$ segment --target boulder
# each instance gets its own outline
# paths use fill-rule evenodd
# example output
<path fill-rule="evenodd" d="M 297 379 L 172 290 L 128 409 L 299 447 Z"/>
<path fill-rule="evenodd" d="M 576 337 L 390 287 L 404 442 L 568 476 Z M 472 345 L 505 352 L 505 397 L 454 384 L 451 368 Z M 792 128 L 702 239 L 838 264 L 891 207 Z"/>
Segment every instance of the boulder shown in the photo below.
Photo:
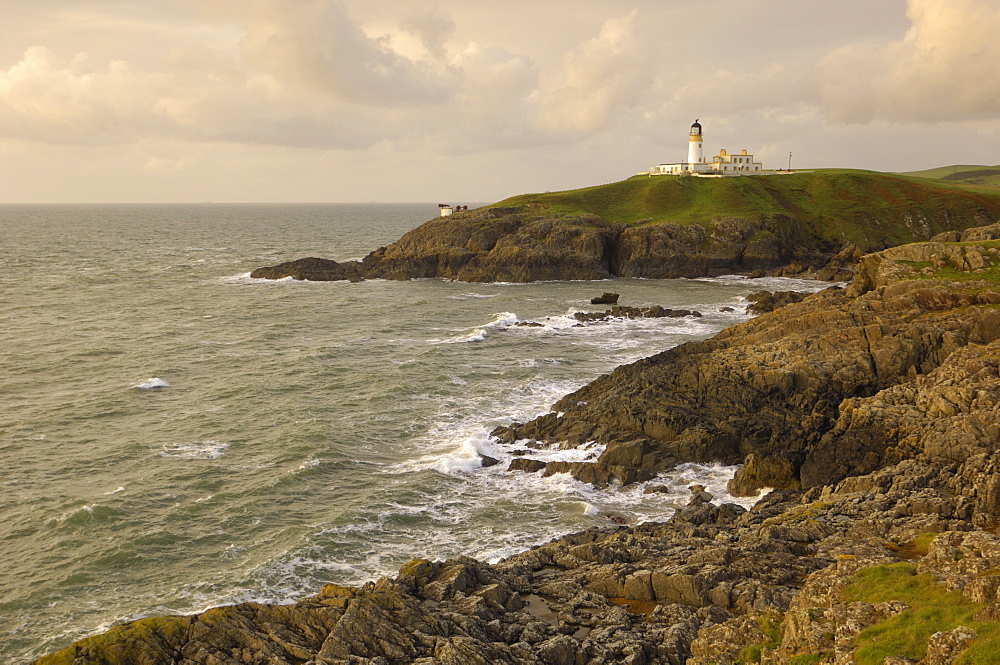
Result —
<path fill-rule="evenodd" d="M 591 304 L 607 304 L 614 305 L 618 303 L 619 295 L 618 293 L 605 292 L 602 296 L 595 297 L 590 300 Z"/>

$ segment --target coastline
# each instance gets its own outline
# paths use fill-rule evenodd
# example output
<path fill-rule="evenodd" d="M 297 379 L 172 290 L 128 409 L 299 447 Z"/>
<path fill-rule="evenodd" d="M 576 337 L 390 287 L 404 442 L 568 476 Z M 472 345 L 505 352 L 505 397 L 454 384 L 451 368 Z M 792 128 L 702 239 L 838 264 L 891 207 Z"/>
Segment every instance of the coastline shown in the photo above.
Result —
<path fill-rule="evenodd" d="M 743 450 L 741 486 L 746 492 L 778 480 L 793 486 L 770 493 L 748 512 L 731 504 L 716 506 L 696 490 L 689 505 L 666 522 L 584 531 L 490 565 L 467 559 L 410 562 L 394 577 L 354 588 L 331 586 L 291 606 L 236 605 L 188 617 L 145 619 L 79 642 L 36 663 L 177 662 L 373 663 L 576 662 L 686 663 L 735 662 L 755 652 L 758 662 L 832 661 L 851 652 L 862 628 L 911 611 L 903 601 L 845 600 L 864 570 L 894 570 L 905 576 L 932 574 L 971 605 L 981 633 L 997 619 L 997 578 L 980 574 L 1000 565 L 1000 543 L 992 532 L 1000 497 L 1000 457 L 992 445 L 1000 402 L 1000 293 L 995 276 L 1000 260 L 996 224 L 964 238 L 901 247 L 862 258 L 854 284 L 844 292 L 825 291 L 735 327 L 705 342 L 692 343 L 613 372 L 555 405 L 563 414 L 512 428 L 511 444 L 530 437 L 544 446 L 601 436 L 611 443 L 602 457 L 605 470 L 654 467 L 686 455 L 717 456 L 728 441 L 723 425 L 738 426 L 740 421 L 710 421 L 708 408 L 697 420 L 643 419 L 592 419 L 593 412 L 617 413 L 590 396 L 619 392 L 635 401 L 634 377 L 700 375 L 698 361 L 684 371 L 684 363 L 702 356 L 727 369 L 738 360 L 754 370 L 740 379 L 756 397 L 740 413 L 791 423 L 804 435 L 795 456 L 773 449 L 772 438 L 749 437 L 756 448 Z M 962 648 L 976 648 L 976 626 L 952 626 L 927 637 L 923 648 L 950 663 Z M 801 409 L 815 398 L 795 400 L 805 389 L 824 399 L 806 424 Z M 689 403 L 699 403 L 699 389 L 710 377 L 687 386 Z M 836 451 L 829 465 L 809 464 L 826 451 Z M 776 439 L 786 442 L 789 430 L 778 430 Z"/>

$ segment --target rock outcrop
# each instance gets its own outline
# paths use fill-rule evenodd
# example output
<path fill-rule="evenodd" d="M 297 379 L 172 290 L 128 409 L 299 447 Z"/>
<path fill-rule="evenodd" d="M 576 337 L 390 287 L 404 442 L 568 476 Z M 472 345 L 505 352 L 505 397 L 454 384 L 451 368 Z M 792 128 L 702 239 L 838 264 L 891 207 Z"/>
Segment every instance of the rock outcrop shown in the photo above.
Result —
<path fill-rule="evenodd" d="M 908 458 L 935 445 L 963 460 L 980 452 L 971 442 L 993 440 L 994 388 L 988 376 L 997 368 L 987 360 L 1000 351 L 992 343 L 1000 338 L 1000 285 L 995 280 L 1000 248 L 989 245 L 926 243 L 890 249 L 861 259 L 858 277 L 849 289 L 830 288 L 723 332 L 711 340 L 686 344 L 618 369 L 558 401 L 550 413 L 527 423 L 498 428 L 494 435 L 509 443 L 523 439 L 563 447 L 598 441 L 608 446 L 597 461 L 576 463 L 568 470 L 579 478 L 641 479 L 683 461 L 743 464 L 730 489 L 743 495 L 765 487 L 801 489 L 828 484 Z M 967 279 L 959 284 L 941 279 L 956 274 Z"/>
<path fill-rule="evenodd" d="M 661 306 L 643 307 L 636 307 L 615 305 L 610 309 L 600 312 L 577 312 L 573 315 L 575 319 L 581 322 L 591 322 L 615 319 L 660 318 L 679 318 L 688 317 L 699 318 L 703 315 L 695 310 L 665 308 Z"/>
<path fill-rule="evenodd" d="M 554 216 L 513 208 L 484 208 L 430 221 L 402 236 L 398 241 L 374 251 L 360 261 L 339 263 L 310 257 L 252 271 L 253 278 L 329 280 L 441 278 L 467 282 L 522 282 L 554 280 L 600 280 L 616 277 L 668 278 L 709 276 L 754 272 L 778 274 L 814 275 L 821 270 L 823 279 L 851 279 L 851 258 L 857 253 L 853 245 L 831 245 L 807 234 L 791 218 L 763 216 L 757 219 L 716 218 L 703 225 L 658 224 L 634 226 L 610 223 L 594 215 Z"/>
<path fill-rule="evenodd" d="M 614 305 L 618 303 L 619 297 L 619 293 L 605 292 L 601 296 L 595 297 L 590 300 L 591 304 L 605 304 Z"/>
<path fill-rule="evenodd" d="M 356 262 L 346 262 L 340 263 L 331 260 L 313 257 L 309 257 L 273 266 L 256 269 L 251 274 L 252 278 L 277 280 L 290 277 L 297 280 L 322 281 L 358 281 L 362 279 L 361 266 Z"/>

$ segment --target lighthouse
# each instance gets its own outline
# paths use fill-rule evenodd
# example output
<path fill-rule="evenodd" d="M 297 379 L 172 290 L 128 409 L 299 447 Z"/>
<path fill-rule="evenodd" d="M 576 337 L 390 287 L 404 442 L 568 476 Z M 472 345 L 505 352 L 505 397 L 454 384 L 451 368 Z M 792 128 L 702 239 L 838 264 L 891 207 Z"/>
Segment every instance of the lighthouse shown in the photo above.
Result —
<path fill-rule="evenodd" d="M 688 164 L 701 164 L 703 160 L 702 153 L 702 128 L 697 119 L 690 127 L 689 140 Z"/>
<path fill-rule="evenodd" d="M 774 172 L 764 171 L 762 163 L 754 161 L 753 156 L 743 149 L 739 154 L 730 154 L 724 149 L 707 161 L 703 156 L 703 143 L 702 126 L 696 118 L 689 131 L 687 162 L 660 164 L 638 175 L 692 175 L 706 177 L 757 175 Z"/>

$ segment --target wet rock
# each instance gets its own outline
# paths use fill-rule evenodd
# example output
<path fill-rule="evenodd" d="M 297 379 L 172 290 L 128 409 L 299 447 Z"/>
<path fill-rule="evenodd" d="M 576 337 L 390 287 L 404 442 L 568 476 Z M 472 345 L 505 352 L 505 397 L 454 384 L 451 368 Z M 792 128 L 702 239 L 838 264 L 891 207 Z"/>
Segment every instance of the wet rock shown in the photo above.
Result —
<path fill-rule="evenodd" d="M 688 488 L 691 494 L 688 504 L 689 507 L 704 505 L 712 502 L 713 498 L 712 494 L 706 491 L 704 486 L 700 485 L 693 485 Z"/>
<path fill-rule="evenodd" d="M 684 309 L 669 309 L 658 306 L 640 308 L 620 306 L 615 306 L 603 312 L 577 312 L 573 315 L 576 320 L 583 322 L 607 321 L 617 319 L 660 318 L 677 318 L 688 317 L 701 318 L 702 314 L 696 311 Z"/>
<path fill-rule="evenodd" d="M 590 300 L 591 304 L 605 304 L 614 305 L 618 303 L 619 297 L 618 293 L 605 292 L 602 296 L 595 297 Z"/>
<path fill-rule="evenodd" d="M 522 471 L 530 473 L 534 473 L 546 469 L 547 465 L 546 462 L 528 458 L 521 457 L 511 461 L 508 467 L 507 471 Z"/>
<path fill-rule="evenodd" d="M 774 311 L 774 310 L 791 303 L 800 302 L 805 299 L 807 294 L 791 291 L 781 291 L 777 292 L 761 291 L 749 294 L 746 298 L 751 304 L 747 306 L 746 313 L 755 315 Z"/>
<path fill-rule="evenodd" d="M 257 279 L 281 279 L 289 277 L 298 280 L 323 281 L 359 281 L 363 279 L 361 271 L 361 264 L 357 262 L 349 262 L 339 263 L 335 261 L 320 258 L 310 257 L 283 263 L 274 266 L 258 268 L 251 272 L 251 277 Z"/>

